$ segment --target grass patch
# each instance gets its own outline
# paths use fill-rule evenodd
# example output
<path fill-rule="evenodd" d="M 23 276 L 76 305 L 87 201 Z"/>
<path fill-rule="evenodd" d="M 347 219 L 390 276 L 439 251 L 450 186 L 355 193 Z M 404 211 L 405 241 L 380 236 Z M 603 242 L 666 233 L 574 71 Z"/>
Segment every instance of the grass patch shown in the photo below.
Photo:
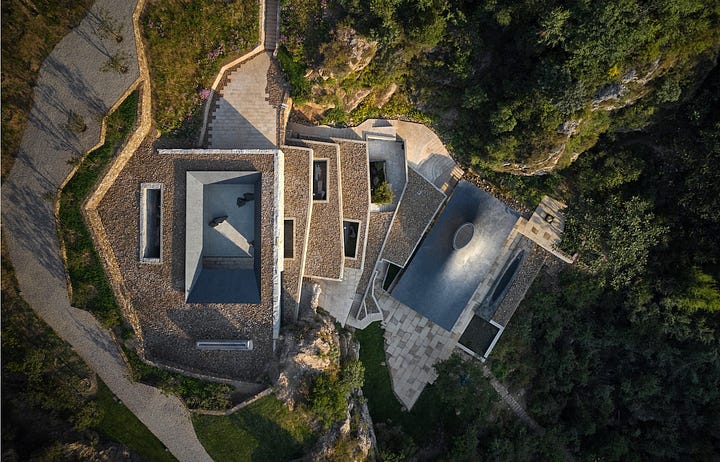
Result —
<path fill-rule="evenodd" d="M 385 364 L 386 358 L 384 348 L 383 331 L 379 323 L 375 322 L 363 330 L 358 330 L 355 334 L 360 344 L 360 360 L 365 368 L 365 372 L 363 392 L 367 399 L 370 413 L 375 423 L 386 423 L 393 426 L 399 425 L 404 433 L 410 435 L 416 444 L 420 445 L 431 439 L 438 429 L 442 427 L 449 411 L 437 399 L 440 392 L 433 386 L 427 386 L 410 412 L 403 411 L 402 406 L 393 393 L 389 372 Z"/>
<path fill-rule="evenodd" d="M 42 63 L 61 39 L 74 27 L 78 25 L 92 4 L 93 0 L 66 0 L 29 2 L 20 0 L 3 0 L 2 9 L 2 178 L 6 177 L 12 167 L 15 156 L 18 150 L 32 104 L 32 95 L 38 72 Z"/>
<path fill-rule="evenodd" d="M 169 451 L 166 451 L 164 446 L 128 408 L 121 403 L 114 400 L 112 393 L 102 381 L 98 379 L 97 401 L 103 415 L 96 428 L 109 437 L 123 444 L 149 461 L 172 461 L 176 460 Z"/>
<path fill-rule="evenodd" d="M 309 416 L 299 407 L 292 411 L 286 408 L 283 403 L 274 396 L 270 395 L 253 403 L 230 416 L 193 415 L 193 422 L 198 438 L 213 459 L 225 461 L 251 461 L 290 460 L 302 457 L 304 453 L 315 441 L 313 431 L 308 422 Z"/>
<path fill-rule="evenodd" d="M 113 292 L 108 282 L 101 262 L 94 246 L 92 235 L 86 225 L 82 211 L 82 204 L 125 141 L 135 123 L 137 117 L 138 91 L 130 94 L 116 110 L 106 118 L 106 136 L 104 145 L 93 151 L 83 158 L 75 174 L 62 191 L 60 197 L 59 224 L 59 235 L 66 248 L 67 256 L 66 263 L 71 282 L 73 295 L 71 301 L 74 306 L 93 312 L 105 326 L 110 328 L 119 326 L 122 316 Z"/>
<path fill-rule="evenodd" d="M 187 406 L 192 409 L 224 410 L 229 408 L 231 404 L 230 396 L 233 390 L 230 385 L 206 381 L 186 376 L 149 365 L 143 362 L 133 350 L 122 348 L 129 362 L 133 379 L 161 389 L 167 393 L 171 393 L 180 397 Z"/>
<path fill-rule="evenodd" d="M 259 3 L 254 0 L 239 0 L 230 2 L 210 0 L 201 0 L 190 2 L 179 0 L 150 0 L 146 6 L 141 19 L 141 25 L 146 43 L 152 84 L 154 117 L 158 127 L 163 133 L 196 142 L 202 120 L 202 104 L 215 77 L 223 65 L 251 50 L 259 41 Z"/>

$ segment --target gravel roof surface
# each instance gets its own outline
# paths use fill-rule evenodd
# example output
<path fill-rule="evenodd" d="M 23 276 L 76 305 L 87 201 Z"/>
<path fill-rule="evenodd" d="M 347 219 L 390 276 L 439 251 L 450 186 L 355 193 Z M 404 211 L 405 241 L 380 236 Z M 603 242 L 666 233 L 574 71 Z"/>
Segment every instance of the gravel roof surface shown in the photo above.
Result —
<path fill-rule="evenodd" d="M 365 233 L 367 224 L 370 199 L 369 176 L 369 164 L 366 146 L 365 142 L 356 142 L 338 139 L 334 140 L 340 147 L 343 220 L 352 220 L 360 222 L 357 240 L 357 253 L 355 259 L 345 257 L 344 266 L 350 268 L 361 269 L 363 262 L 363 252 L 365 244 Z"/>
<path fill-rule="evenodd" d="M 359 281 L 357 291 L 364 294 L 369 282 L 387 234 L 394 212 L 376 212 L 370 214 L 370 218 L 368 232 L 368 239 L 365 257 L 365 263 L 361 277 Z"/>
<path fill-rule="evenodd" d="M 305 276 L 332 279 L 341 279 L 343 270 L 342 216 L 340 190 L 340 180 L 338 176 L 339 163 L 339 145 L 303 140 L 291 139 L 287 143 L 297 146 L 313 149 L 313 159 L 327 159 L 327 201 L 313 201 L 306 257 Z"/>
<path fill-rule="evenodd" d="M 146 355 L 153 360 L 201 373 L 247 380 L 257 380 L 272 357 L 272 315 L 273 219 L 274 154 L 159 154 L 153 150 L 150 137 L 135 153 L 101 202 L 98 209 L 124 278 L 123 285 L 138 315 Z M 261 304 L 185 304 L 184 297 L 185 222 L 185 172 L 189 170 L 235 170 L 258 171 L 262 173 L 260 202 L 262 223 L 260 240 L 261 250 Z M 139 264 L 139 194 L 142 181 L 163 183 L 162 212 L 162 265 Z M 253 339 L 253 351 L 200 351 L 195 348 L 195 341 L 203 339 Z"/>
<path fill-rule="evenodd" d="M 529 239 L 523 236 L 525 246 L 530 248 L 529 253 L 525 258 L 505 296 L 494 314 L 492 319 L 504 327 L 507 325 L 517 308 L 540 271 L 546 259 L 550 254 L 541 247 L 537 245 Z"/>
<path fill-rule="evenodd" d="M 306 233 L 309 224 L 311 200 L 312 193 L 310 179 L 312 152 L 306 149 L 287 146 L 281 146 L 285 156 L 285 168 L 284 173 L 285 181 L 284 190 L 285 218 L 294 218 L 294 259 L 284 259 L 284 269 L 282 281 L 283 308 L 284 318 L 286 322 L 295 320 L 297 317 L 302 275 L 302 268 L 306 252 Z"/>
<path fill-rule="evenodd" d="M 408 167 L 408 182 L 404 193 L 400 200 L 392 226 L 388 235 L 388 240 L 382 255 L 383 259 L 390 261 L 399 266 L 404 267 L 445 198 L 445 194 L 437 189 L 411 167 Z"/>

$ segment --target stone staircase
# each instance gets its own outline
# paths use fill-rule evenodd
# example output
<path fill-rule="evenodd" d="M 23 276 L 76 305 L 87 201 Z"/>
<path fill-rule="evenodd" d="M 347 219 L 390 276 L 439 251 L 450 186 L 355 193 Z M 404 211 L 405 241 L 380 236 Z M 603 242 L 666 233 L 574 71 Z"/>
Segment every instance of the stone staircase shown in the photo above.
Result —
<path fill-rule="evenodd" d="M 267 77 L 271 62 L 271 58 L 267 52 L 262 52 L 243 62 L 227 74 L 224 84 L 219 91 L 208 123 L 207 144 L 210 149 L 271 149 L 275 147 L 277 135 L 277 109 L 270 104 L 267 89 Z"/>
<path fill-rule="evenodd" d="M 264 30 L 265 35 L 264 40 L 264 49 L 273 53 L 276 51 L 278 42 L 280 10 L 279 0 L 266 0 L 265 7 Z"/>

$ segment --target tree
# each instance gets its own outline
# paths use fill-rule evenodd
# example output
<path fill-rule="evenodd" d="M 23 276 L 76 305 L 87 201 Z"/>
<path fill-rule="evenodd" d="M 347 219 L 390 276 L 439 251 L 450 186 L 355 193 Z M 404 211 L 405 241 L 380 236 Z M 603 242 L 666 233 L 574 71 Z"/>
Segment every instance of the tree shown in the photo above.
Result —
<path fill-rule="evenodd" d="M 391 188 L 387 181 L 384 181 L 372 190 L 372 203 L 381 204 L 390 204 L 393 200 L 393 193 Z"/>

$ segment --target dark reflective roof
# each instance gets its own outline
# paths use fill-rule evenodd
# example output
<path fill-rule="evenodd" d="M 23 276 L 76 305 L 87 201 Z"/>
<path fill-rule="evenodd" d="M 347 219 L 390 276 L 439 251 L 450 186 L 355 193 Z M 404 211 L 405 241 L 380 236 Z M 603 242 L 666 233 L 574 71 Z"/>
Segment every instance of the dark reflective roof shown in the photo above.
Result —
<path fill-rule="evenodd" d="M 519 214 L 492 196 L 463 180 L 457 186 L 447 205 L 406 269 L 391 296 L 446 329 L 450 331 L 481 281 L 489 275 L 493 265 L 518 218 Z M 453 239 L 458 228 L 465 222 L 473 223 L 474 231 L 470 243 L 458 250 L 453 250 Z"/>

